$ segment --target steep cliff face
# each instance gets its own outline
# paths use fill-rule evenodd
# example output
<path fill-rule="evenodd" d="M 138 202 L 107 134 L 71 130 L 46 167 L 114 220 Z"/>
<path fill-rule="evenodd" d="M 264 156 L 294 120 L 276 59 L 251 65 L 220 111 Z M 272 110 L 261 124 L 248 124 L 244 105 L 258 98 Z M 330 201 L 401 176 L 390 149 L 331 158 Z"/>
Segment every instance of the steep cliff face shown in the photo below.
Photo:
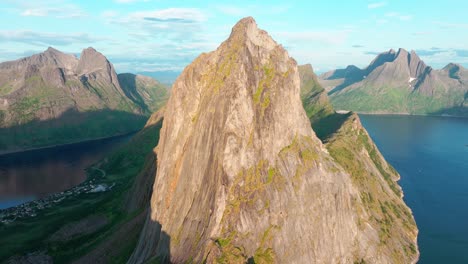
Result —
<path fill-rule="evenodd" d="M 165 87 L 146 85 L 152 83 L 144 77 L 134 78 L 142 81 L 137 82 L 134 87 L 127 85 L 121 86 L 113 66 L 106 57 L 92 48 L 84 49 L 79 59 L 73 55 L 63 53 L 50 47 L 45 52 L 15 61 L 0 63 L 0 128 L 5 137 L 0 140 L 0 151 L 58 144 L 99 137 L 110 136 L 135 130 L 142 127 L 148 115 L 153 111 L 157 110 L 167 98 L 167 91 Z M 97 119 L 104 123 L 97 124 Z"/>
<path fill-rule="evenodd" d="M 372 212 L 365 204 L 350 175 L 329 153 L 325 146 L 315 135 L 302 105 L 300 95 L 301 81 L 296 63 L 266 32 L 259 29 L 252 18 L 244 18 L 235 25 L 229 38 L 215 51 L 200 56 L 187 67 L 175 83 L 165 111 L 163 127 L 157 150 L 158 159 L 150 211 L 136 248 L 128 263 L 142 263 L 150 259 L 173 263 L 195 262 L 244 263 L 251 260 L 257 263 L 350 263 L 362 261 L 392 263 L 396 260 L 415 261 L 415 254 L 393 253 L 410 244 L 414 246 L 414 232 L 407 236 L 393 238 L 397 241 L 393 247 L 382 247 L 378 229 L 366 222 Z M 385 190 L 391 188 L 384 184 Z"/>
<path fill-rule="evenodd" d="M 343 167 L 351 177 L 353 186 L 357 189 L 365 210 L 358 210 L 361 226 L 365 224 L 378 231 L 378 235 L 380 242 L 373 250 L 384 251 L 392 263 L 405 263 L 414 262 L 418 255 L 416 240 L 418 231 L 410 209 L 405 204 L 402 199 L 402 192 L 396 181 L 401 177 L 385 160 L 362 125 L 358 116 L 354 113 L 340 114 L 335 112 L 317 79 L 311 68 L 300 66 L 299 68 L 308 69 L 307 79 L 301 75 L 301 88 L 304 107 L 315 131 L 337 164 Z M 324 98 L 321 100 L 312 100 L 308 98 Z M 370 260 L 371 263 L 383 261 Z M 315 92 L 308 87 L 315 87 Z"/>

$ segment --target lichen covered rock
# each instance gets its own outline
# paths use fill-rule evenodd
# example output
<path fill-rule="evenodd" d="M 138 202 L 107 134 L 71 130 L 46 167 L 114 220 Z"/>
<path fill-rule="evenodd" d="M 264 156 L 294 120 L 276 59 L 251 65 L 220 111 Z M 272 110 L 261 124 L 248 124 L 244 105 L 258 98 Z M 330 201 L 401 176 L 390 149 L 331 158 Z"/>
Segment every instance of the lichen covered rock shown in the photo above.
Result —
<path fill-rule="evenodd" d="M 394 260 L 384 252 L 377 250 L 380 241 L 377 229 L 361 223 L 361 212 L 367 210 L 349 173 L 331 156 L 323 143 L 316 137 L 302 104 L 300 96 L 301 83 L 296 62 L 266 32 L 259 29 L 252 18 L 244 18 L 235 25 L 230 36 L 216 51 L 201 55 L 185 69 L 175 83 L 165 111 L 163 126 L 157 152 L 157 169 L 149 213 L 138 244 L 128 263 L 142 263 L 149 260 L 178 263 L 192 262 L 225 263 L 244 263 L 251 260 L 257 263 L 351 263 L 363 260 L 390 264 Z"/>

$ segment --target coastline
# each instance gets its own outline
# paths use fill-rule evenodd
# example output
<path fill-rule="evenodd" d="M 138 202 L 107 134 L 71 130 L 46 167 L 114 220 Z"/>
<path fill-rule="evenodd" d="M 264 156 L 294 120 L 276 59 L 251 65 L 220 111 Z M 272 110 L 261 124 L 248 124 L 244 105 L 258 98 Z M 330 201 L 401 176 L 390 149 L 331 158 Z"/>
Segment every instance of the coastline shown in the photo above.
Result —
<path fill-rule="evenodd" d="M 446 118 L 444 117 L 451 118 L 461 118 L 468 119 L 468 116 L 452 115 L 440 115 L 424 114 L 420 114 L 400 113 L 380 113 L 370 112 L 366 112 L 350 111 L 359 115 L 363 115 L 388 116 L 414 116 L 433 117 L 441 117 Z M 339 110 L 342 111 L 346 111 L 344 110 Z"/>
<path fill-rule="evenodd" d="M 72 146 L 78 144 L 86 143 L 90 142 L 97 141 L 114 138 L 121 137 L 129 135 L 134 134 L 140 131 L 141 130 L 135 130 L 128 132 L 109 136 L 94 138 L 88 138 L 80 140 L 62 144 L 58 144 L 40 147 L 33 148 L 29 148 L 13 150 L 4 151 L 0 151 L 0 156 L 12 154 L 41 150 L 50 149 L 61 147 Z"/>

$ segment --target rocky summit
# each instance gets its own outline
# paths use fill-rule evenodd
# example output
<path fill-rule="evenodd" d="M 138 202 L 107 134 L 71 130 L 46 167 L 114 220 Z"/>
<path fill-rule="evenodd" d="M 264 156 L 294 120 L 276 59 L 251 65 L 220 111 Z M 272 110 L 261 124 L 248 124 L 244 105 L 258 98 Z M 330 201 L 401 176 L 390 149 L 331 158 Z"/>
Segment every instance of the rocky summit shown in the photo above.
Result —
<path fill-rule="evenodd" d="M 185 69 L 174 84 L 171 96 L 166 106 L 159 143 L 155 150 L 157 155 L 157 166 L 149 212 L 138 243 L 128 263 L 143 263 L 147 261 L 185 263 L 411 263 L 417 260 L 416 236 L 417 232 L 411 212 L 401 200 L 401 190 L 395 182 L 397 175 L 383 159 L 354 115 L 350 116 L 335 136 L 329 139 L 332 145 L 327 146 L 316 135 L 302 104 L 320 102 L 325 106 L 328 99 L 323 94 L 323 89 L 315 84 L 314 75 L 307 74 L 307 66 L 300 75 L 295 60 L 249 17 L 241 20 L 234 27 L 229 38 L 214 51 L 200 56 Z M 356 144 L 351 152 L 348 146 L 349 141 L 362 140 L 369 151 Z M 360 155 L 372 155 L 353 168 L 355 154 L 359 163 Z M 302 93 L 307 100 L 301 100 L 301 84 L 314 86 Z M 323 112 L 324 117 L 335 114 L 329 109 Z M 383 200 L 378 195 L 391 198 Z"/>
<path fill-rule="evenodd" d="M 48 48 L 45 52 L 14 61 L 0 63 L 0 130 L 3 136 L 0 140 L 0 152 L 67 143 L 125 133 L 139 129 L 143 126 L 147 118 L 153 111 L 157 110 L 168 97 L 168 89 L 149 77 L 137 76 L 131 74 L 117 75 L 113 66 L 104 55 L 92 48 L 84 49 L 79 57 L 61 52 L 53 48 Z"/>

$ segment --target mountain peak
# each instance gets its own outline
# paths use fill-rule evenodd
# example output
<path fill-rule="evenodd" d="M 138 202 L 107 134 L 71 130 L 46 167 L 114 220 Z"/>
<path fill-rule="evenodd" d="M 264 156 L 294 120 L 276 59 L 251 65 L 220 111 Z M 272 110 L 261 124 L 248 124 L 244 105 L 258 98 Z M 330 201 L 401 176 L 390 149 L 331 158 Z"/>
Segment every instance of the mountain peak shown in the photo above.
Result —
<path fill-rule="evenodd" d="M 82 50 L 81 56 L 80 57 L 84 56 L 82 55 L 87 55 L 100 56 L 104 57 L 104 55 L 103 55 L 95 49 L 93 47 L 89 47 L 87 48 Z"/>
<path fill-rule="evenodd" d="M 62 53 L 62 52 L 52 47 L 48 47 L 44 52 L 45 53 Z"/>
<path fill-rule="evenodd" d="M 398 49 L 398 54 L 395 50 L 391 49 L 389 51 L 378 54 L 371 62 L 364 71 L 364 75 L 368 76 L 372 71 L 386 63 L 394 61 L 400 54 L 402 49 Z"/>
<path fill-rule="evenodd" d="M 350 71 L 351 70 L 360 70 L 357 66 L 353 65 L 348 65 L 346 68 L 346 70 Z"/>
<path fill-rule="evenodd" d="M 446 65 L 443 69 L 443 70 L 458 69 L 462 69 L 463 71 L 464 67 L 460 64 L 456 63 L 450 63 Z"/>
<path fill-rule="evenodd" d="M 408 51 L 403 48 L 399 48 L 397 53 L 396 55 L 396 59 L 400 58 L 404 58 L 406 59 L 408 55 Z"/>
<path fill-rule="evenodd" d="M 112 83 L 115 87 L 119 87 L 116 73 L 113 66 L 107 59 L 103 54 L 97 51 L 93 47 L 88 47 L 82 51 L 76 71 L 80 75 L 88 75 L 91 73 L 95 73 L 100 72 L 101 77 Z M 93 78 L 95 78 L 96 74 L 94 74 Z"/>
<path fill-rule="evenodd" d="M 249 42 L 257 46 L 261 46 L 266 48 L 270 50 L 276 46 L 277 46 L 276 42 L 269 36 L 267 32 L 258 28 L 255 20 L 251 17 L 245 17 L 238 22 L 232 29 L 231 34 L 228 41 L 234 44 L 245 43 Z"/>
<path fill-rule="evenodd" d="M 454 63 L 449 63 L 449 64 L 445 66 L 442 70 L 447 72 L 450 78 L 460 80 L 460 72 L 463 72 L 465 69 L 460 64 Z"/>
<path fill-rule="evenodd" d="M 311 64 L 309 63 L 299 66 L 300 67 L 304 69 L 305 70 L 310 71 L 308 72 L 313 72 L 313 68 Z"/>
<path fill-rule="evenodd" d="M 69 69 L 73 69 L 77 63 L 77 59 L 75 55 L 65 53 L 56 49 L 52 47 L 48 47 L 43 53 L 35 54 L 24 59 L 35 65 L 52 65 L 56 66 L 60 68 Z"/>
<path fill-rule="evenodd" d="M 257 27 L 257 26 L 256 22 L 254 18 L 250 16 L 243 18 L 236 23 L 233 28 L 233 31 L 237 29 L 247 28 L 251 26 L 253 26 Z"/>
<path fill-rule="evenodd" d="M 410 70 L 410 77 L 417 78 L 419 78 L 425 72 L 429 72 L 431 68 L 427 66 L 420 58 L 414 50 L 411 50 L 410 54 L 408 56 L 408 63 Z"/>
<path fill-rule="evenodd" d="M 93 48 L 92 47 L 88 47 L 81 52 L 80 59 L 80 63 L 82 64 L 98 66 L 102 66 L 109 63 L 107 59 L 104 55 Z"/>
<path fill-rule="evenodd" d="M 58 60 L 62 60 L 71 57 L 75 57 L 74 55 L 68 54 L 58 50 L 52 47 L 48 47 L 42 54 L 47 57 L 52 58 L 57 58 Z"/>

